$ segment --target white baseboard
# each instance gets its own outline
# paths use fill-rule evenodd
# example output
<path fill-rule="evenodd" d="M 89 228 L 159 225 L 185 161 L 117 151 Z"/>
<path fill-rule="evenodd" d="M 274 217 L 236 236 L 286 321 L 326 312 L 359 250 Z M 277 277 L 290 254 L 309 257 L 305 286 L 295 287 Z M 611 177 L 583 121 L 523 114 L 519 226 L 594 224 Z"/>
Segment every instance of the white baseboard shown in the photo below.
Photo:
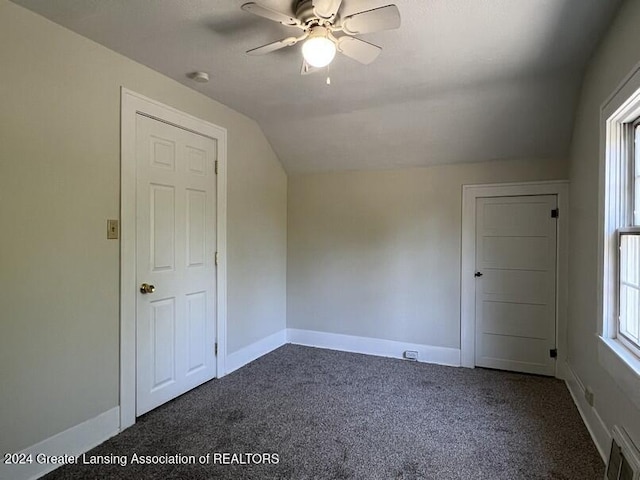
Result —
<path fill-rule="evenodd" d="M 119 430 L 119 407 L 115 407 L 97 416 L 46 439 L 18 453 L 32 456 L 32 463 L 20 465 L 6 465 L 0 461 L 0 479 L 23 480 L 36 479 L 59 467 L 58 464 L 45 463 L 37 461 L 39 454 L 50 456 L 59 456 L 66 455 L 75 457 L 91 449 L 117 434 Z"/>
<path fill-rule="evenodd" d="M 394 358 L 403 358 L 403 352 L 407 350 L 418 351 L 418 362 L 432 363 L 451 366 L 460 366 L 460 350 L 458 349 L 380 339 L 299 329 L 287 329 L 287 339 L 288 343 L 371 355 Z"/>
<path fill-rule="evenodd" d="M 603 460 L 606 464 L 611 443 L 611 435 L 602 419 L 595 408 L 588 404 L 584 396 L 585 387 L 568 363 L 564 363 L 563 367 L 565 382 L 576 406 Z"/>
<path fill-rule="evenodd" d="M 228 374 L 234 371 L 264 355 L 282 346 L 286 343 L 287 336 L 285 328 L 271 335 L 228 355 L 226 359 L 226 373 Z"/>

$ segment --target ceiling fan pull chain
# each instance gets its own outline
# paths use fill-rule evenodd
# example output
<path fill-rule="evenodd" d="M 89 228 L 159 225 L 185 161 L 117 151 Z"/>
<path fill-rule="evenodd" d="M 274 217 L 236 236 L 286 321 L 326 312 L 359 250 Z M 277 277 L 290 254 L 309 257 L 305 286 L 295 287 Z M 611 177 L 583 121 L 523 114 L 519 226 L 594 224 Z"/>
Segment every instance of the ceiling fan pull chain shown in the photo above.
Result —
<path fill-rule="evenodd" d="M 326 85 L 331 85 L 330 72 L 330 67 L 328 64 L 327 69 L 327 74 Z"/>

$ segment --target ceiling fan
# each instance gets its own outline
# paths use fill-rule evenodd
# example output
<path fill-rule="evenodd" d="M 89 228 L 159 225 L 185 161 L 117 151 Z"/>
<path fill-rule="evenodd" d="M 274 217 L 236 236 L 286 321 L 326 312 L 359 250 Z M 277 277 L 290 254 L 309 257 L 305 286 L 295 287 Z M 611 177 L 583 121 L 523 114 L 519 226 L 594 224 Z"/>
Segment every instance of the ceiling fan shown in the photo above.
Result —
<path fill-rule="evenodd" d="M 399 10 L 396 5 L 392 4 L 344 16 L 339 15 L 342 0 L 298 0 L 295 7 L 295 17 L 274 10 L 254 2 L 245 3 L 241 8 L 245 11 L 302 31 L 301 35 L 288 37 L 247 51 L 248 55 L 263 55 L 304 41 L 302 46 L 303 62 L 301 73 L 306 74 L 319 70 L 332 62 L 337 51 L 363 64 L 369 64 L 377 58 L 383 48 L 355 37 L 355 35 L 399 28 L 401 22 Z"/>

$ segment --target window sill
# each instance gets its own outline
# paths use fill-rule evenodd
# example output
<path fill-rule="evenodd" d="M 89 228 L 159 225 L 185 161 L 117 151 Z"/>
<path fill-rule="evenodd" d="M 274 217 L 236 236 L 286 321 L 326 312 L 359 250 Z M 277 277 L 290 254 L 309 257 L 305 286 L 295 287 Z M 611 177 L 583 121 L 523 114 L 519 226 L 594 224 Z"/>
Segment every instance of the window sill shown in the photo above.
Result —
<path fill-rule="evenodd" d="M 598 344 L 598 356 L 600 365 L 611 375 L 616 383 L 620 388 L 628 397 L 636 407 L 640 409 L 640 359 L 634 355 L 615 339 L 600 337 Z"/>

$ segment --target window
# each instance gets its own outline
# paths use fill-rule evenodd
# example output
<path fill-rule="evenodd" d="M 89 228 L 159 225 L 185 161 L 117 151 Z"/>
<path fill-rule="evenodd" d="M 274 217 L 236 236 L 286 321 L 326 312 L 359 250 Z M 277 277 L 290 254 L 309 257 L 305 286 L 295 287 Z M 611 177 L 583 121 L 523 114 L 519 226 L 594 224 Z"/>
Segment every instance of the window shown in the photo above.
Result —
<path fill-rule="evenodd" d="M 620 388 L 640 409 L 640 315 L 640 65 L 624 81 L 601 108 L 600 202 L 599 223 L 601 235 L 598 249 L 600 264 L 598 279 L 598 327 L 600 338 L 598 345 L 598 357 L 600 365 L 609 373 Z"/>
<path fill-rule="evenodd" d="M 622 126 L 623 139 L 626 144 L 622 150 L 627 152 L 629 177 L 627 197 L 629 205 L 628 223 L 618 230 L 618 269 L 617 296 L 618 303 L 616 327 L 616 336 L 623 345 L 628 348 L 636 355 L 640 356 L 640 148 L 636 148 L 640 143 L 640 119 L 627 123 Z"/>
<path fill-rule="evenodd" d="M 619 254 L 618 271 L 618 312 L 616 333 L 620 341 L 635 354 L 640 356 L 640 118 L 626 126 L 628 133 L 625 137 L 628 143 L 627 150 L 630 161 L 630 167 L 629 171 L 633 172 L 633 179 L 630 190 L 630 202 L 633 206 L 633 212 L 631 216 L 632 227 L 618 229 L 618 250 Z"/>
<path fill-rule="evenodd" d="M 620 341 L 636 355 L 640 356 L 640 228 L 619 229 L 619 287 L 618 291 L 619 299 L 617 334 Z"/>
<path fill-rule="evenodd" d="M 634 194 L 633 206 L 634 204 L 633 225 L 640 226 L 640 117 L 631 126 L 630 155 L 633 160 L 634 182 L 633 190 Z"/>

